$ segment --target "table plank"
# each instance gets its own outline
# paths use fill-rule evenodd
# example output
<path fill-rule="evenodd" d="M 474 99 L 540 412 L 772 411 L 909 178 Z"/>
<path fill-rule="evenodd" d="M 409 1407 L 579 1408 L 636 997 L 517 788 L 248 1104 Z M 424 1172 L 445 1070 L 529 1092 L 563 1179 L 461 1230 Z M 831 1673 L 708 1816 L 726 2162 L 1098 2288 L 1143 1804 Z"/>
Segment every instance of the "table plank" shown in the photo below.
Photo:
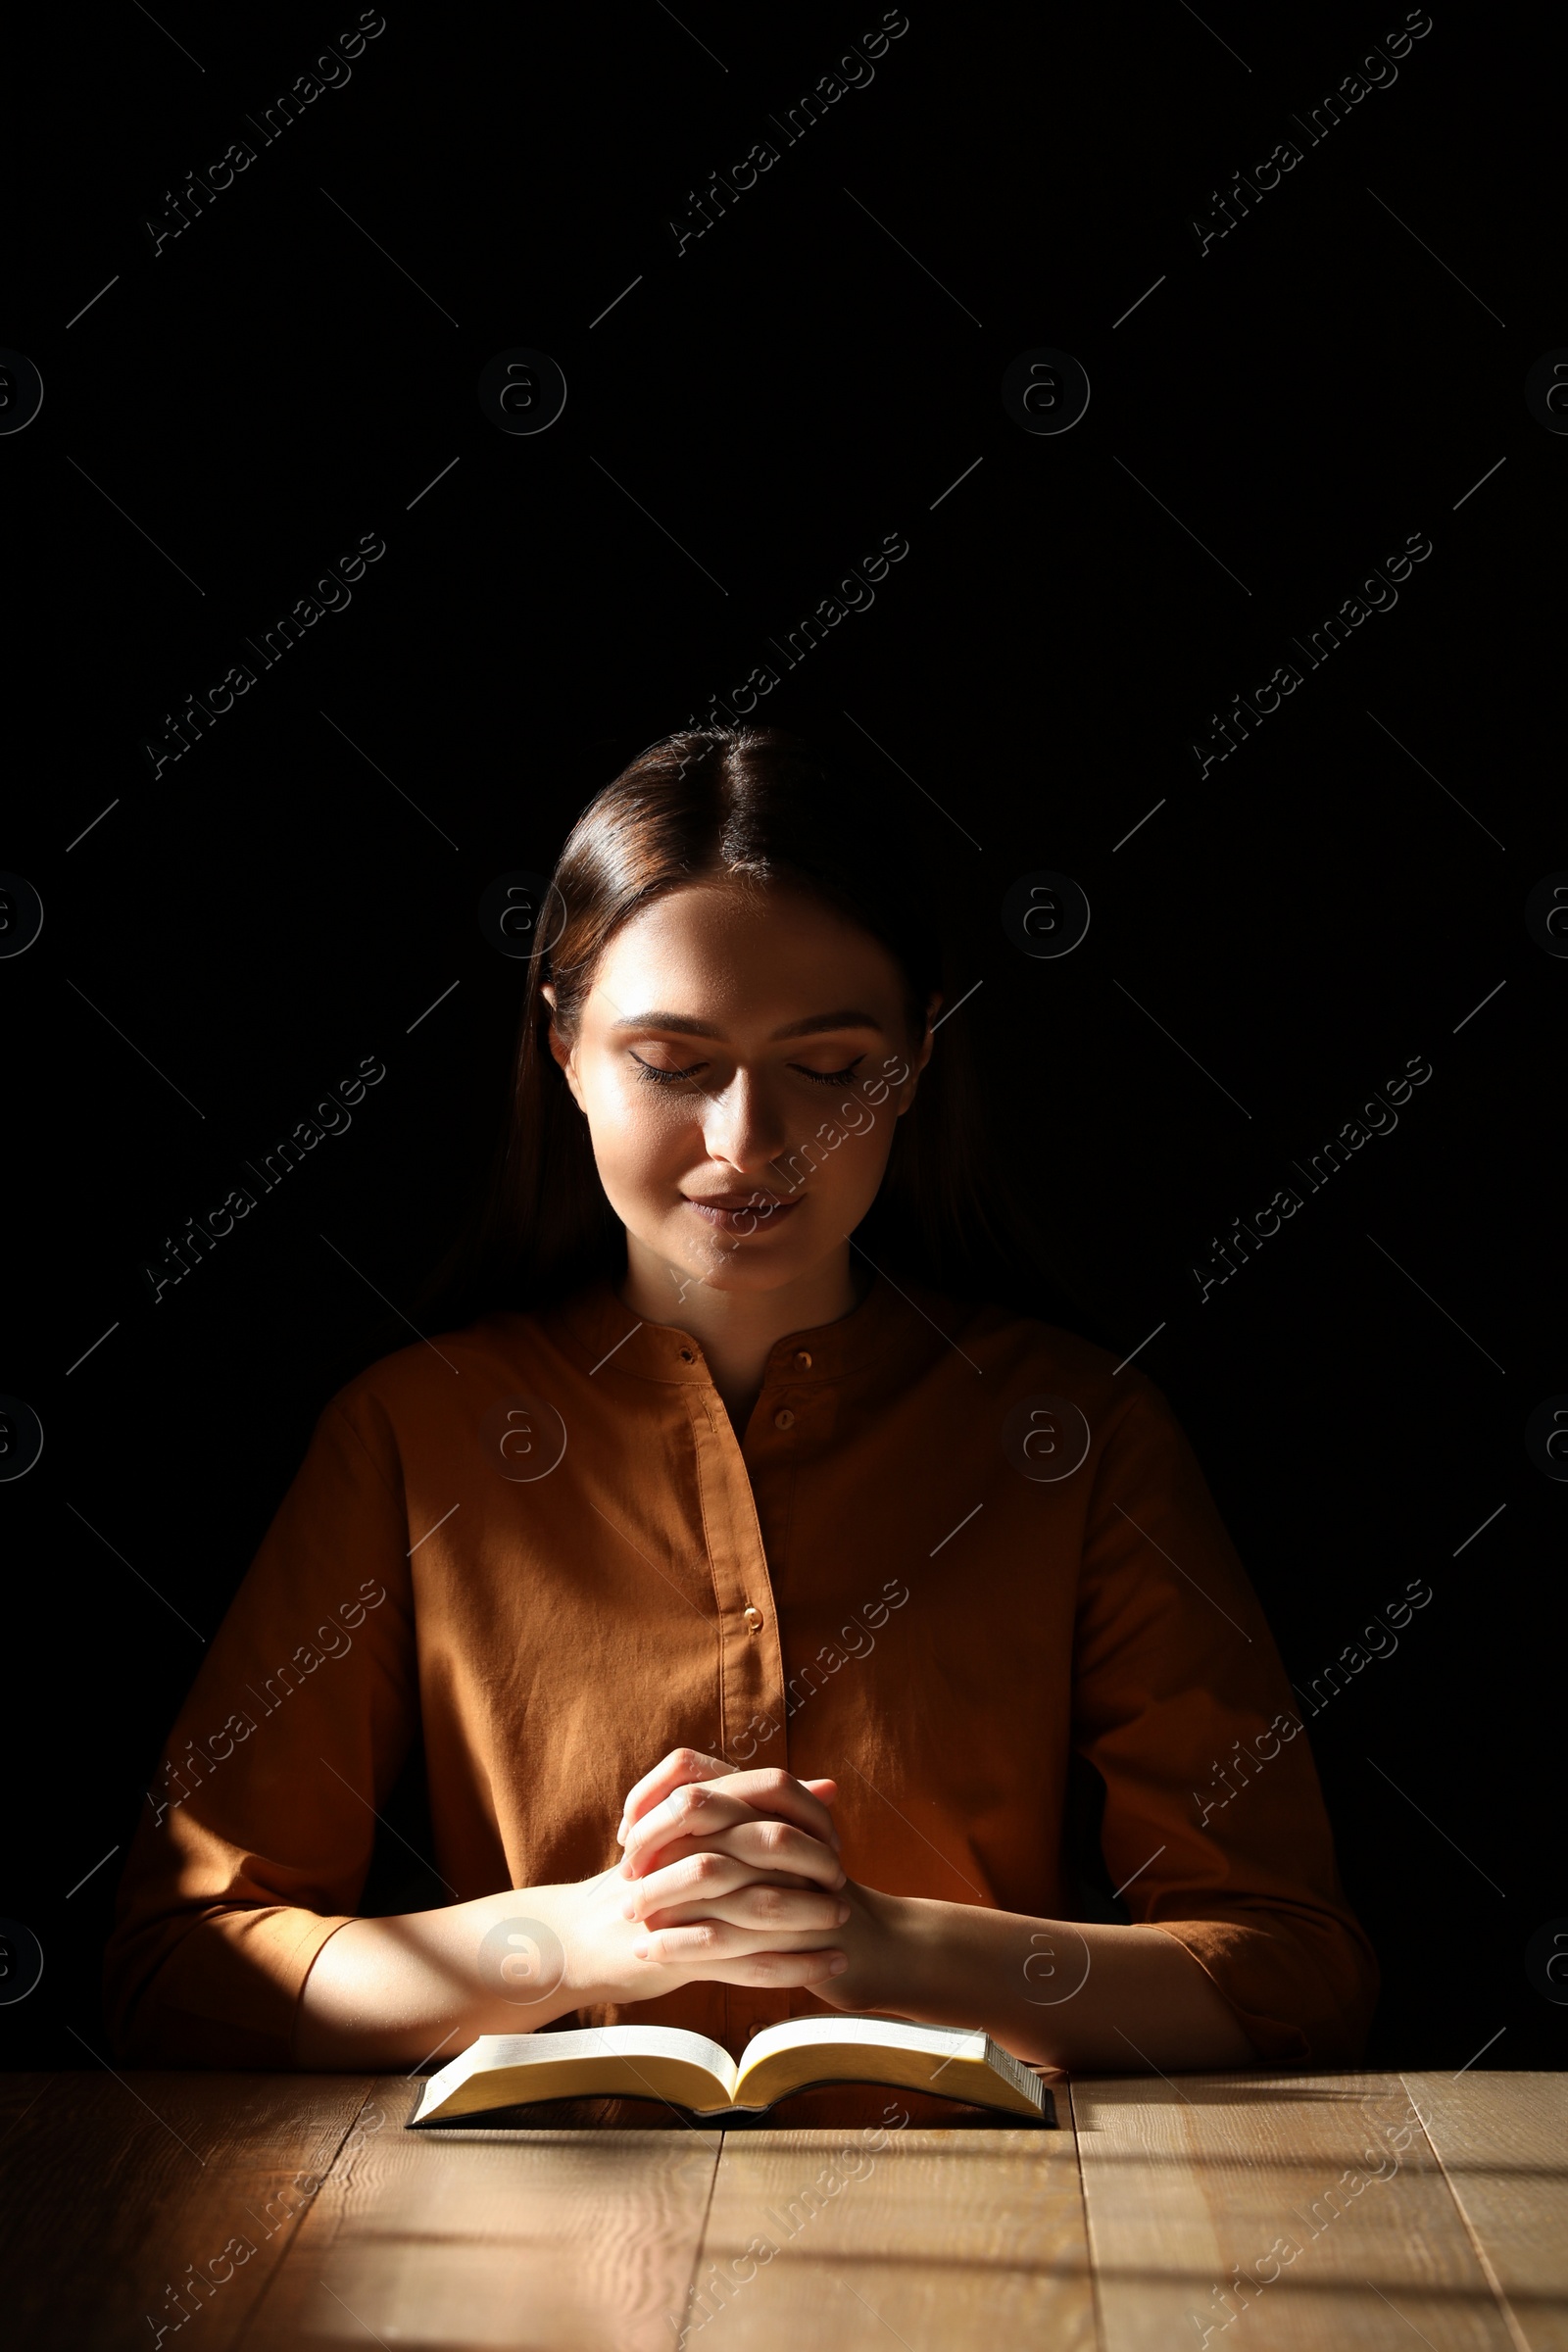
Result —
<path fill-rule="evenodd" d="M 877 2342 L 959 2352 L 1049 2342 L 1053 2352 L 1093 2352 L 1094 2312 L 1077 2164 L 1063 2085 L 1056 2093 L 1063 2128 L 939 2129 L 882 2124 L 824 2130 L 760 2131 L 727 2133 L 693 2289 L 664 2323 L 664 2343 L 674 2352 L 721 2316 L 723 2352 L 769 2352 L 809 2342 L 813 2352 L 861 2352 Z"/>
<path fill-rule="evenodd" d="M 443 2348 L 571 2346 L 571 2352 L 668 2352 L 672 2334 L 664 2314 L 682 2302 L 695 2263 L 722 2135 L 715 2130 L 403 2130 L 424 2085 L 395 2079 L 379 2083 L 373 2105 L 383 2124 L 348 2147 L 303 2220 L 244 2339 L 245 2352 L 273 2352 L 303 2339 Z"/>
<path fill-rule="evenodd" d="M 1568 2352 L 1568 2074 L 1469 2072 L 1457 2076 L 1407 2072 L 1403 2077 L 1473 2235 L 1530 2352 Z"/>
<path fill-rule="evenodd" d="M 1168 2352 L 1176 2344 L 1214 2351 L 1245 2321 L 1245 2352 L 1347 2352 L 1425 2337 L 1432 2352 L 1519 2352 L 1421 2124 L 1397 2076 L 1254 2076 L 1076 2081 L 1072 2092 L 1104 2352 Z"/>
<path fill-rule="evenodd" d="M 770 2352 L 810 2332 L 812 2352 L 856 2352 L 894 2335 L 922 2352 L 1037 2341 L 1091 2352 L 1098 2290 L 1102 2352 L 1214 2351 L 1245 2316 L 1245 2352 L 1352 2352 L 1424 2338 L 1431 2352 L 1568 2352 L 1568 2077 L 1471 2073 L 1462 2076 L 1196 2077 L 1169 2083 L 1124 2079 L 1056 2086 L 1062 2131 L 928 2129 L 929 2113 L 868 2126 L 847 2092 L 800 2094 L 780 2120 L 834 2128 L 685 2131 L 640 2103 L 587 2102 L 515 2120 L 585 2128 L 403 2132 L 421 2085 L 400 2078 L 183 2074 L 22 2074 L 0 2078 L 0 2243 L 9 2345 L 173 2345 L 182 2309 L 216 2352 L 266 2352 L 296 2339 L 438 2348 L 571 2346 L 574 2352 L 677 2352 L 718 2315 L 733 2352 Z"/>
<path fill-rule="evenodd" d="M 228 2352 L 264 2292 L 318 2180 L 328 2172 L 371 2085 L 371 2078 L 81 2072 L 8 2082 L 5 2111 L 15 2117 L 0 2146 L 7 2185 L 0 2211 L 0 2275 L 4 2279 L 7 2344 L 92 2348 L 156 2343 L 198 2316 L 205 2352 Z"/>

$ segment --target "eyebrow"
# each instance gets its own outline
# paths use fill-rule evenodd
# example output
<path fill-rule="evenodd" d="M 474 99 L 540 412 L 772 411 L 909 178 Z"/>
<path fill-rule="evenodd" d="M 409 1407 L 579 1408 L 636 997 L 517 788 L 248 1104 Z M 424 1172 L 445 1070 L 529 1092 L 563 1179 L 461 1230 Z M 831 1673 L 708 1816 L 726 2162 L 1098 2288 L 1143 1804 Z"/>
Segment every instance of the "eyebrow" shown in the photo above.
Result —
<path fill-rule="evenodd" d="M 776 1030 L 768 1042 L 778 1042 L 824 1032 L 862 1029 L 883 1033 L 881 1025 L 870 1013 L 853 1007 L 806 1017 Z M 724 1033 L 718 1028 L 692 1017 L 658 1009 L 616 1020 L 612 1025 L 617 1030 L 662 1030 L 684 1035 L 721 1039 Z"/>

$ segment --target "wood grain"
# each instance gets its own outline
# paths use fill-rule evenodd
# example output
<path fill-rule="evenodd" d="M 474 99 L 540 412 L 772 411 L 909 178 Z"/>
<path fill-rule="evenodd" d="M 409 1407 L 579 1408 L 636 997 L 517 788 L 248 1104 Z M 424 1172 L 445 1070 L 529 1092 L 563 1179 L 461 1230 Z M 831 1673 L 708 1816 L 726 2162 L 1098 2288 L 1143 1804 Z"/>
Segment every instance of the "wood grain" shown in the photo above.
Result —
<path fill-rule="evenodd" d="M 1403 2076 L 1482 2256 L 1529 2352 L 1568 2352 L 1568 2075 L 1468 2071 L 1458 2076 L 1409 2073 Z"/>
<path fill-rule="evenodd" d="M 1568 2077 L 1471 2073 L 1460 2076 L 1126 2078 L 1056 2086 L 1062 2130 L 935 2128 L 924 2108 L 904 2126 L 849 2091 L 804 2093 L 779 2119 L 826 2129 L 684 2130 L 635 2102 L 552 2109 L 553 2129 L 403 2131 L 421 2084 L 402 2078 L 83 2073 L 0 2077 L 0 2252 L 6 2344 L 89 2351 L 135 2342 L 251 2352 L 309 2342 L 575 2352 L 677 2352 L 721 2321 L 717 2352 L 848 2352 L 900 2338 L 915 2352 L 999 2352 L 1021 2343 L 1091 2352 L 1098 2296 L 1100 2352 L 1321 2352 L 1427 2345 L 1429 2352 L 1568 2352 Z"/>
<path fill-rule="evenodd" d="M 901 2341 L 923 2352 L 998 2352 L 998 2348 L 1049 2343 L 1054 2352 L 1092 2352 L 1095 2320 L 1077 2167 L 1064 2091 L 1057 2091 L 1064 2128 L 940 2129 L 860 2125 L 832 2131 L 760 2131 L 726 2135 L 697 2276 L 665 2344 L 688 2348 L 710 2327 L 724 2352 L 769 2352 L 809 2343 L 812 2352 L 847 2352 Z"/>
<path fill-rule="evenodd" d="M 1398 2077 L 1257 2077 L 1078 2081 L 1072 2090 L 1104 2352 L 1169 2352 L 1174 2345 L 1235 2352 L 1346 2352 L 1425 2340 L 1433 2352 L 1519 2352 L 1441 2169 Z"/>
<path fill-rule="evenodd" d="M 327 2174 L 372 2082 L 369 2078 L 79 2072 L 11 2082 L 4 2110 L 14 2118 L 0 2145 L 7 2189 L 0 2207 L 0 2268 L 7 2346 L 156 2346 L 161 2325 L 172 2346 L 186 2314 L 207 2352 L 224 2352 L 237 2341 L 314 2193 L 306 2184 Z"/>
<path fill-rule="evenodd" d="M 244 2339 L 245 2352 L 324 2340 L 367 2346 L 377 2336 L 389 2347 L 569 2347 L 571 2352 L 665 2352 L 672 2339 L 665 2314 L 679 2305 L 692 2273 L 720 2146 L 717 2131 L 498 2131 L 491 2128 L 412 2132 L 403 2129 L 423 2084 L 395 2079 L 380 2083 L 369 2116 L 383 2119 L 348 2147 L 304 2220 Z"/>

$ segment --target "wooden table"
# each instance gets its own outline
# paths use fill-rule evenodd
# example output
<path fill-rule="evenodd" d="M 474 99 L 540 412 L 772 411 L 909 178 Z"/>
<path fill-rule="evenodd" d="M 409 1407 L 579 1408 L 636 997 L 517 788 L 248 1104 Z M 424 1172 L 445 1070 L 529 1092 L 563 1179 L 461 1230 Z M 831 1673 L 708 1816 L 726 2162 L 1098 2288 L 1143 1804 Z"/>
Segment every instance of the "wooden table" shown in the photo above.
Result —
<path fill-rule="evenodd" d="M 526 2347 L 536 2352 L 670 2352 L 706 2336 L 705 2352 L 1021 2352 L 1021 2347 L 1153 2352 L 1375 2345 L 1407 2352 L 1568 2352 L 1568 2075 L 1443 2074 L 1083 2080 L 1056 2088 L 1061 2129 L 626 2130 L 405 2132 L 419 2084 L 401 2078 L 92 2073 L 0 2077 L 4 2346 L 283 2347 L 303 2340 L 386 2347 Z"/>

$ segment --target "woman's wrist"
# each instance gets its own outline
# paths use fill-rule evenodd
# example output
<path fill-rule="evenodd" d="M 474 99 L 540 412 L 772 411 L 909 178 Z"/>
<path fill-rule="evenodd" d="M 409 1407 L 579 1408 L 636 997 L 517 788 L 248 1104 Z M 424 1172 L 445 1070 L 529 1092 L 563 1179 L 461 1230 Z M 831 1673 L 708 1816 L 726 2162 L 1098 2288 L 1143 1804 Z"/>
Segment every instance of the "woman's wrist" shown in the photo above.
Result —
<path fill-rule="evenodd" d="M 841 2009 L 901 2016 L 913 2015 L 924 1994 L 932 1955 L 928 1925 L 917 1916 L 923 1907 L 915 1899 L 898 1896 L 850 1881 L 841 1891 L 851 1906 L 851 1920 L 836 1932 L 835 1941 L 850 1962 L 847 1970 L 828 1984 L 811 1987 L 817 1995 Z"/>
<path fill-rule="evenodd" d="M 1183 1942 L 1157 1928 L 1055 1921 L 934 1899 L 891 1896 L 851 1883 L 853 1917 L 840 1938 L 852 1961 L 847 1974 L 813 1989 L 836 2008 L 895 2015 L 916 2023 L 983 2030 L 1015 2055 L 1033 2064 L 1115 2072 L 1134 2066 L 1237 2069 L 1257 2063 L 1257 2054 L 1231 2008 Z"/>

